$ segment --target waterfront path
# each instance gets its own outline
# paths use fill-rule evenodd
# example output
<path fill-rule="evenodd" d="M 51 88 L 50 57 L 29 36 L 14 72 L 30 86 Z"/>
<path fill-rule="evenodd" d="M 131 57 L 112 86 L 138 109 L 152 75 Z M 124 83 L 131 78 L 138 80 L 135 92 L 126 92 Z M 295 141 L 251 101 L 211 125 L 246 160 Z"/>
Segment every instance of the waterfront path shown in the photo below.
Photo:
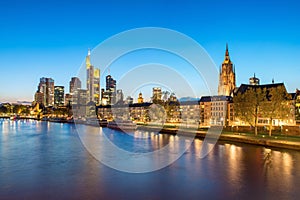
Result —
<path fill-rule="evenodd" d="M 300 137 L 293 136 L 279 135 L 274 134 L 273 136 L 269 136 L 266 134 L 259 134 L 256 136 L 252 133 L 229 132 L 223 131 L 220 136 L 218 140 L 225 141 L 238 142 L 243 143 L 263 146 L 268 147 L 283 148 L 296 150 L 300 150 Z M 138 129 L 142 130 L 155 131 L 159 132 L 163 134 L 175 134 L 178 130 L 178 128 L 165 128 L 161 129 L 161 127 L 151 126 L 139 126 Z M 184 129 L 183 127 L 182 131 L 188 135 L 190 135 L 199 138 L 212 137 L 216 137 L 219 135 L 207 135 L 207 131 L 203 131 L 199 130 L 196 131 L 191 129 Z"/>

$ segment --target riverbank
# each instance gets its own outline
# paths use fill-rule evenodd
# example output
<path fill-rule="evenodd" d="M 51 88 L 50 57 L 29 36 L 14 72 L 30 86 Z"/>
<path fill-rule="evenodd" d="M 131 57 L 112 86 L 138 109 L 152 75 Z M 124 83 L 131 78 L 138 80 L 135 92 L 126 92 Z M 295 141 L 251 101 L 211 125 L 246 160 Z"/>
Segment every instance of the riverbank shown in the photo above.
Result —
<path fill-rule="evenodd" d="M 220 136 L 218 140 L 222 141 L 235 142 L 260 146 L 276 148 L 280 148 L 296 150 L 300 151 L 300 137 L 295 136 L 281 135 L 275 134 L 271 137 L 266 134 L 258 134 L 256 137 L 253 133 L 233 132 L 227 131 L 223 131 Z M 178 127 L 164 127 L 163 129 L 159 126 L 138 125 L 138 129 L 148 131 L 158 132 L 162 134 L 168 134 L 177 135 Z M 219 137 L 215 135 L 207 136 L 207 129 L 197 130 L 195 133 L 195 129 L 189 128 L 182 128 L 181 130 L 187 135 L 198 138 L 203 139 L 206 137 Z M 48 122 L 56 122 L 65 123 L 68 121 L 64 121 L 58 120 L 59 121 L 52 120 Z M 72 120 L 67 123 L 74 123 Z M 81 124 L 89 125 L 85 123 Z M 79 121 L 75 123 L 80 123 Z"/>
<path fill-rule="evenodd" d="M 258 134 L 256 137 L 255 135 L 250 133 L 228 132 L 223 131 L 220 136 L 218 140 L 223 141 L 235 142 L 249 144 L 275 148 L 280 148 L 296 150 L 300 150 L 300 137 L 296 137 L 281 135 L 277 135 L 269 136 L 265 134 Z M 160 134 L 171 134 L 176 135 L 178 128 L 165 128 L 161 129 L 160 127 L 150 126 L 138 126 L 139 131 L 140 130 L 155 131 L 162 133 Z M 202 139 L 206 137 L 217 137 L 217 135 L 207 135 L 207 131 L 203 130 L 198 130 L 195 132 L 196 131 L 192 129 L 188 129 L 182 128 L 184 129 L 181 129 L 185 134 L 198 138 Z"/>

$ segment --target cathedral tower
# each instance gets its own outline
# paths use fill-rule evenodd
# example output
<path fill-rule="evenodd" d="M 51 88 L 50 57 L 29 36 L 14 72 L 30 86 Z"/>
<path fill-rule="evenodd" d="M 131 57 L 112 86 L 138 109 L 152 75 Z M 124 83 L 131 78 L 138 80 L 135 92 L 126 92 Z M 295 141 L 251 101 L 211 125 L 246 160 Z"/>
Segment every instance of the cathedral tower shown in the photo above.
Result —
<path fill-rule="evenodd" d="M 233 64 L 230 59 L 228 48 L 228 46 L 226 43 L 226 47 L 225 58 L 223 62 L 220 70 L 219 81 L 218 91 L 218 95 L 232 96 L 235 88 L 236 88 L 235 74 L 235 70 Z"/>

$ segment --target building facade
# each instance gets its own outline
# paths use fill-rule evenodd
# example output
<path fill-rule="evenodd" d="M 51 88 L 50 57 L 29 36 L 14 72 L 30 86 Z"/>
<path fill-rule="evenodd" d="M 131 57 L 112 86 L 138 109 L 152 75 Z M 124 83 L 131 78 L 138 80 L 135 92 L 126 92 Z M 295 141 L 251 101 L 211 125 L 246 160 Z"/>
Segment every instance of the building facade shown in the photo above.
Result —
<path fill-rule="evenodd" d="M 80 89 L 81 89 L 82 85 L 81 87 L 81 82 L 79 78 L 77 77 L 72 77 L 69 83 L 69 93 L 72 94 L 73 94 L 75 90 Z"/>
<path fill-rule="evenodd" d="M 227 126 L 229 123 L 228 115 L 229 103 L 232 102 L 232 97 L 230 96 L 212 96 L 211 99 L 211 114 L 210 125 L 213 126 Z"/>
<path fill-rule="evenodd" d="M 107 75 L 106 78 L 106 86 L 104 90 L 102 87 L 101 92 L 101 104 L 104 105 L 112 105 L 116 103 L 117 103 L 117 97 L 116 84 L 116 80 L 113 79 L 111 75 Z M 119 90 L 118 95 L 118 100 L 119 102 L 122 97 L 123 93 L 122 90 Z"/>
<path fill-rule="evenodd" d="M 54 105 L 57 106 L 64 106 L 64 86 L 54 86 Z"/>
<path fill-rule="evenodd" d="M 91 64 L 90 59 L 90 51 L 89 49 L 88 54 L 86 57 L 86 61 L 87 83 L 87 103 L 89 102 L 93 102 L 97 104 L 99 104 L 100 100 L 100 69 L 96 68 Z"/>
<path fill-rule="evenodd" d="M 200 109 L 199 102 L 201 101 L 183 101 L 185 102 L 180 102 L 179 108 L 180 114 L 181 115 L 176 117 L 178 117 L 180 122 L 184 124 L 193 125 L 193 124 L 197 126 L 200 124 Z M 176 112 L 175 109 L 174 111 Z"/>
<path fill-rule="evenodd" d="M 54 80 L 51 78 L 47 78 L 44 77 L 40 78 L 40 83 L 39 81 L 38 89 L 35 95 L 35 100 L 40 103 L 46 106 L 53 106 L 54 104 Z"/>
<path fill-rule="evenodd" d="M 75 118 L 78 118 L 85 117 L 87 112 L 87 103 L 88 95 L 87 90 L 83 89 L 77 89 L 79 90 L 75 90 L 73 95 L 72 96 L 72 102 L 73 114 Z"/>

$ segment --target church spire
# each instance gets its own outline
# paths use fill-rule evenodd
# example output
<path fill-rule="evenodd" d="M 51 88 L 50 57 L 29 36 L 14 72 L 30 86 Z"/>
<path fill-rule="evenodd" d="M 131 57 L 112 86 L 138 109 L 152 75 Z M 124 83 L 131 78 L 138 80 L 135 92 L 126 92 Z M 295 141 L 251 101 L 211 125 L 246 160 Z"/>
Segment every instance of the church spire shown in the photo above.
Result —
<path fill-rule="evenodd" d="M 235 66 L 231 61 L 229 55 L 228 45 L 226 42 L 226 46 L 225 57 L 224 61 L 220 70 L 219 83 L 218 91 L 218 95 L 223 95 L 228 96 L 232 95 L 235 88 L 236 88 L 235 73 Z"/>
<path fill-rule="evenodd" d="M 228 43 L 226 43 L 226 51 L 225 56 L 229 56 L 228 45 Z"/>
<path fill-rule="evenodd" d="M 228 43 L 226 43 L 226 49 L 225 54 L 225 58 L 224 62 L 226 63 L 230 62 L 229 52 L 228 47 Z"/>

